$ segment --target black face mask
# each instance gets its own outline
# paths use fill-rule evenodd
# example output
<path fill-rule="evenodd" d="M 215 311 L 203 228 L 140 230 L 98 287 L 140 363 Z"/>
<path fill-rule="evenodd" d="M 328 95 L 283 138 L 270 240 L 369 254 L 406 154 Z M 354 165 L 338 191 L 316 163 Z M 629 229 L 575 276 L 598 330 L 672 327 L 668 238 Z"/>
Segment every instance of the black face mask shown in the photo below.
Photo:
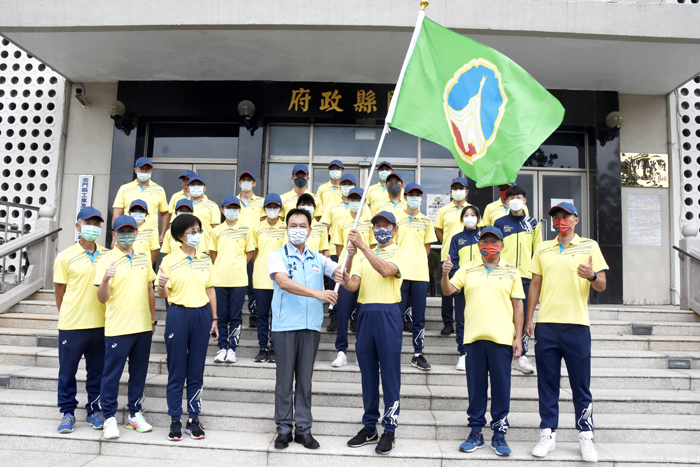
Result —
<path fill-rule="evenodd" d="M 396 195 L 400 194 L 401 189 L 401 185 L 397 183 L 391 183 L 387 185 L 387 189 L 388 193 L 395 196 Z"/>
<path fill-rule="evenodd" d="M 305 187 L 307 183 L 307 181 L 306 179 L 302 177 L 297 177 L 299 178 L 295 178 L 294 181 L 295 186 L 299 187 L 300 188 Z"/>

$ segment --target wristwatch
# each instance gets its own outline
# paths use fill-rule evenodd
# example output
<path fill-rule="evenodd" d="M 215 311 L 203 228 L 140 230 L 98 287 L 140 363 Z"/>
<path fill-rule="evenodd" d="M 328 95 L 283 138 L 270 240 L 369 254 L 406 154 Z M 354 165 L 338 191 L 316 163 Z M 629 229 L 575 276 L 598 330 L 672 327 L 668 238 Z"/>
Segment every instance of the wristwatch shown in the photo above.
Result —
<path fill-rule="evenodd" d="M 594 272 L 594 275 L 590 278 L 587 280 L 590 282 L 594 282 L 597 278 L 597 273 Z"/>
<path fill-rule="evenodd" d="M 152 325 L 154 325 L 154 326 L 158 324 L 158 321 L 156 320 L 154 321 L 152 321 Z"/>

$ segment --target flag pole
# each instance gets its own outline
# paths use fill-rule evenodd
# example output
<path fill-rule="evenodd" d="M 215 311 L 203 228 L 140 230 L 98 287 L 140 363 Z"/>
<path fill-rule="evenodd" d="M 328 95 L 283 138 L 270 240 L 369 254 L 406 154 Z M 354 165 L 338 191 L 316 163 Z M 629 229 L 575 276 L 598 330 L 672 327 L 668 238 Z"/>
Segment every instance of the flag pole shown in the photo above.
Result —
<path fill-rule="evenodd" d="M 421 7 L 413 34 L 401 71 L 389 108 L 378 146 L 369 172 L 367 178 L 365 186 L 368 188 L 364 190 L 360 203 L 360 207 L 356 215 L 353 225 L 353 230 L 356 230 L 365 206 L 366 197 L 371 183 L 371 179 L 375 169 L 384 141 L 385 137 L 390 131 L 390 124 L 394 114 L 399 94 L 402 81 L 407 67 L 410 60 L 420 33 L 423 20 L 425 16 L 424 10 L 429 4 L 429 0 L 420 0 Z M 348 247 L 351 241 L 348 241 L 341 264 L 341 271 L 345 271 L 348 258 Z M 337 294 L 341 283 L 336 282 L 334 290 Z M 333 309 L 333 305 L 329 304 L 329 309 Z"/>

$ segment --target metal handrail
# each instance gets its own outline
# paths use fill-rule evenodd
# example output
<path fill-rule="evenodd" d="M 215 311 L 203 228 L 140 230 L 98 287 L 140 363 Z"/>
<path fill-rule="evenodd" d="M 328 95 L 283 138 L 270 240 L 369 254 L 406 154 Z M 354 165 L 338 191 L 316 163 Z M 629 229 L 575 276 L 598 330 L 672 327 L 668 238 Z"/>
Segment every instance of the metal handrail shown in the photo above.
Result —
<path fill-rule="evenodd" d="M 58 228 L 50 232 L 44 234 L 36 238 L 30 237 L 30 235 L 26 235 L 14 240 L 11 244 L 9 243 L 3 246 L 9 246 L 20 245 L 8 251 L 4 251 L 0 252 L 0 259 L 5 257 L 20 250 L 24 249 L 43 240 L 63 230 L 62 228 Z"/>
<path fill-rule="evenodd" d="M 40 207 L 33 206 L 7 202 L 2 201 L 4 202 L 0 202 L 0 204 L 10 207 L 23 208 L 21 209 L 36 211 L 38 212 L 40 209 Z"/>
<path fill-rule="evenodd" d="M 678 251 L 684 255 L 685 255 L 699 263 L 700 263 L 700 258 L 697 257 L 675 246 L 672 246 L 672 248 Z"/>

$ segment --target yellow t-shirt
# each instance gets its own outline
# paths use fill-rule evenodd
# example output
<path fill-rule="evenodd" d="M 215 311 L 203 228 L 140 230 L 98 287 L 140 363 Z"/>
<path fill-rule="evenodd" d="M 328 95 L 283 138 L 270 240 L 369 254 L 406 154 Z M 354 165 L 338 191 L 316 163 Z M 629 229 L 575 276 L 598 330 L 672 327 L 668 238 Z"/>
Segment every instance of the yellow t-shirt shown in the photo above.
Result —
<path fill-rule="evenodd" d="M 318 188 L 317 194 L 321 200 L 325 211 L 325 207 L 329 204 L 333 203 L 342 199 L 341 191 L 339 186 L 334 186 L 330 180 L 322 185 Z"/>
<path fill-rule="evenodd" d="M 373 216 L 380 212 L 384 211 L 389 212 L 397 216 L 404 212 L 408 207 L 406 200 L 400 199 L 399 201 L 395 202 L 387 198 L 387 199 L 376 203 L 372 205 L 372 214 Z"/>
<path fill-rule="evenodd" d="M 504 206 L 500 198 L 495 201 L 487 205 L 483 213 L 483 216 L 480 225 L 484 226 L 490 226 L 494 225 L 495 221 L 500 218 L 508 214 L 509 209 Z M 526 205 L 523 209 L 525 215 L 529 217 L 529 211 Z"/>
<path fill-rule="evenodd" d="M 99 287 L 107 269 L 114 261 L 116 270 L 115 276 L 109 281 L 110 297 L 106 304 L 105 327 L 105 336 L 117 336 L 144 332 L 152 330 L 149 296 L 149 287 L 152 291 L 152 281 L 156 278 L 149 255 L 143 252 L 134 252 L 131 259 L 119 249 L 115 248 L 105 255 L 98 263 L 93 284 Z"/>
<path fill-rule="evenodd" d="M 270 226 L 267 220 L 260 222 L 256 229 L 253 230 L 249 238 L 249 243 L 247 247 L 247 251 L 257 250 L 253 272 L 253 288 L 273 290 L 273 283 L 267 271 L 267 265 L 269 256 L 271 252 L 283 246 L 286 232 L 286 224 L 280 217 L 274 226 Z"/>
<path fill-rule="evenodd" d="M 149 254 L 153 250 L 158 250 L 162 247 L 159 242 L 158 231 L 155 229 L 148 227 L 144 221 L 139 228 L 137 233 L 137 237 L 133 245 L 134 251 L 142 251 Z"/>
<path fill-rule="evenodd" d="M 410 267 L 405 270 L 402 275 L 404 280 L 420 281 L 429 282 L 429 271 L 427 254 L 425 245 L 437 242 L 437 238 L 434 229 L 432 221 L 420 212 L 412 219 L 403 211 L 397 216 L 397 221 L 398 231 L 394 240 L 400 249 L 407 251 L 405 252 L 410 259 Z"/>
<path fill-rule="evenodd" d="M 168 209 L 168 210 L 173 217 L 171 217 L 171 223 L 174 218 L 175 208 L 178 201 L 182 199 L 189 199 L 189 195 L 185 195 L 184 190 L 180 190 L 180 191 L 172 195 L 169 202 Z"/>
<path fill-rule="evenodd" d="M 113 208 L 122 208 L 125 214 L 134 200 L 140 199 L 146 202 L 148 206 L 148 213 L 144 222 L 147 227 L 158 230 L 158 225 L 159 213 L 168 212 L 168 206 L 165 191 L 161 186 L 150 180 L 147 186 L 143 190 L 137 180 L 131 182 L 123 185 L 119 189 L 113 204 Z"/>
<path fill-rule="evenodd" d="M 248 226 L 251 230 L 255 229 L 260 222 L 260 218 L 264 216 L 264 208 L 263 210 L 264 197 L 260 197 L 253 194 L 248 204 L 244 206 L 244 202 L 239 193 L 238 198 L 241 203 L 241 211 L 239 215 L 239 221 Z"/>
<path fill-rule="evenodd" d="M 591 284 L 587 279 L 579 277 L 577 272 L 579 264 L 587 264 L 592 256 L 593 269 L 596 273 L 609 268 L 596 241 L 576 235 L 564 250 L 557 239 L 541 242 L 535 249 L 530 266 L 530 273 L 542 276 L 542 283 L 540 299 L 540 307 L 537 319 L 537 323 L 552 323 L 575 324 L 590 326 L 588 307 L 588 301 Z"/>
<path fill-rule="evenodd" d="M 337 257 L 340 262 L 344 256 L 349 234 L 353 227 L 355 219 L 352 216 L 351 211 L 349 211 L 338 221 L 334 231 L 332 232 L 331 241 L 331 245 L 340 245 L 342 248 L 340 255 Z M 373 233 L 371 221 L 371 217 L 365 212 L 360 218 L 357 229 L 365 243 L 370 246 L 376 244 Z M 334 248 L 331 254 L 335 254 L 338 248 Z M 358 255 L 362 254 L 358 250 Z"/>
<path fill-rule="evenodd" d="M 289 191 L 280 196 L 282 203 L 281 210 L 279 216 L 281 220 L 286 221 L 286 214 L 297 207 L 297 203 L 299 195 L 293 190 Z M 303 193 L 311 194 L 314 198 L 315 202 L 315 209 L 313 215 L 314 218 L 320 218 L 323 213 L 323 204 L 319 196 L 307 190 Z M 264 208 L 263 210 L 263 216 L 265 216 Z"/>
<path fill-rule="evenodd" d="M 370 206 L 372 212 L 375 213 L 375 205 L 378 203 L 383 203 L 389 201 L 389 197 L 388 192 L 385 186 L 379 182 L 375 184 L 370 186 L 367 192 L 366 199 L 366 204 Z M 403 199 L 404 192 L 402 187 L 400 194 L 400 198 Z"/>
<path fill-rule="evenodd" d="M 194 202 L 194 212 L 193 214 L 199 218 L 202 224 L 202 242 L 205 242 L 205 246 L 209 246 L 211 239 L 213 228 L 221 223 L 221 212 L 218 205 L 203 195 L 201 200 Z"/>
<path fill-rule="evenodd" d="M 214 270 L 219 280 L 218 287 L 248 287 L 248 282 L 246 256 L 246 251 L 249 240 L 250 230 L 248 226 L 243 224 L 239 219 L 233 227 L 230 227 L 227 222 L 222 223 L 213 230 L 212 239 L 208 250 L 217 252 L 216 260 L 214 264 Z"/>
<path fill-rule="evenodd" d="M 354 258 L 351 275 L 360 277 L 361 281 L 358 298 L 358 303 L 367 304 L 387 304 L 400 303 L 401 299 L 401 285 L 403 281 L 402 272 L 406 270 L 410 265 L 405 251 L 393 243 L 387 247 L 376 250 L 377 255 L 386 262 L 396 265 L 399 270 L 397 275 L 384 278 L 374 269 L 369 261 L 366 257 Z"/>
<path fill-rule="evenodd" d="M 434 226 L 435 228 L 442 229 L 443 233 L 443 240 L 441 250 L 441 260 L 442 262 L 446 261 L 448 255 L 452 237 L 458 233 L 463 231 L 464 225 L 461 216 L 461 211 L 467 206 L 471 205 L 465 201 L 461 206 L 456 206 L 453 200 L 450 203 L 442 207 L 438 212 Z"/>
<path fill-rule="evenodd" d="M 512 299 L 524 299 L 525 295 L 520 277 L 516 268 L 502 259 L 499 263 L 490 273 L 480 257 L 462 266 L 449 281 L 458 290 L 464 289 L 465 301 L 464 345 L 480 340 L 486 340 L 509 346 L 513 344 L 515 329 L 513 318 L 513 313 Z"/>
<path fill-rule="evenodd" d="M 350 212 L 349 205 L 341 199 L 340 201 L 327 207 L 325 210 L 320 222 L 327 226 L 331 237 L 339 221 L 345 217 Z M 366 204 L 363 208 L 363 214 L 371 220 L 371 211 Z"/>
<path fill-rule="evenodd" d="M 96 254 L 92 259 L 78 242 L 59 253 L 54 261 L 53 272 L 53 282 L 57 284 L 65 284 L 66 288 L 59 314 L 58 330 L 73 330 L 100 328 L 105 326 L 105 305 L 99 302 L 93 282 L 97 264 L 110 250 L 96 244 Z"/>
<path fill-rule="evenodd" d="M 329 246 L 328 231 L 326 226 L 320 222 L 313 220 L 310 233 L 305 244 L 310 250 L 317 252 L 329 251 Z M 285 229 L 284 244 L 288 243 L 289 239 Z"/>
<path fill-rule="evenodd" d="M 160 252 L 166 255 L 170 254 L 174 251 L 179 250 L 182 244 L 176 240 L 172 237 L 170 229 L 168 229 L 165 234 L 163 243 L 160 249 Z M 203 235 L 202 239 L 196 249 L 197 253 L 206 253 L 208 250 L 208 244 L 205 240 Z"/>
<path fill-rule="evenodd" d="M 184 253 L 182 249 L 178 249 L 163 259 L 161 266 L 165 274 L 169 279 L 165 287 L 171 290 L 168 299 L 168 303 L 182 306 L 188 308 L 197 308 L 202 307 L 209 303 L 209 298 L 205 289 L 218 285 L 218 280 L 210 256 L 205 253 L 195 253 L 195 257 L 191 258 Z"/>

